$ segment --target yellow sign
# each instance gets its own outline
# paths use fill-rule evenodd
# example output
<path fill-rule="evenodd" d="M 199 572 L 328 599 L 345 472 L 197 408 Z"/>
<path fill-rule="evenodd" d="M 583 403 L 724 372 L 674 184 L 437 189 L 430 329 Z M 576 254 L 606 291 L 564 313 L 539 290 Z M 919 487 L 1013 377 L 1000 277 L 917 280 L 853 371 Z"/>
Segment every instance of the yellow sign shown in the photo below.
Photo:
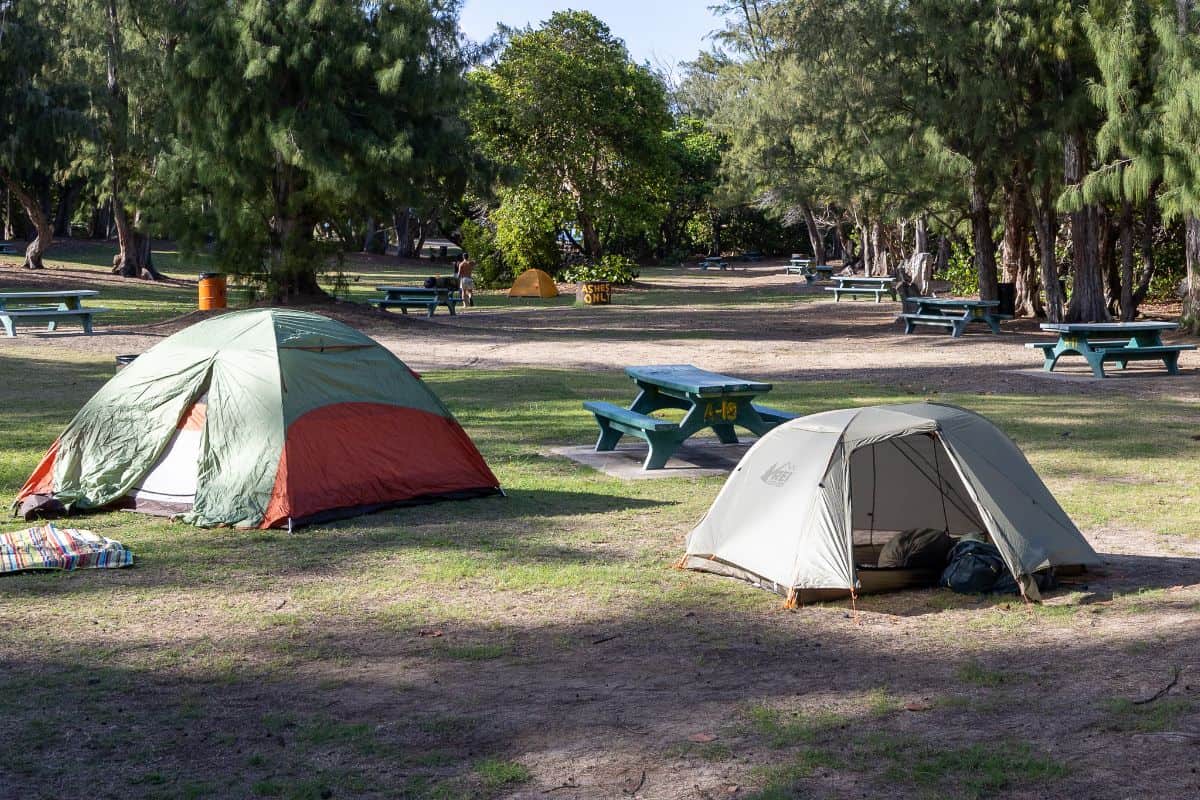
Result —
<path fill-rule="evenodd" d="M 729 400 L 716 401 L 718 402 L 710 401 L 706 403 L 704 418 L 706 422 L 711 422 L 715 420 L 730 421 L 736 420 L 738 407 L 736 402 Z"/>

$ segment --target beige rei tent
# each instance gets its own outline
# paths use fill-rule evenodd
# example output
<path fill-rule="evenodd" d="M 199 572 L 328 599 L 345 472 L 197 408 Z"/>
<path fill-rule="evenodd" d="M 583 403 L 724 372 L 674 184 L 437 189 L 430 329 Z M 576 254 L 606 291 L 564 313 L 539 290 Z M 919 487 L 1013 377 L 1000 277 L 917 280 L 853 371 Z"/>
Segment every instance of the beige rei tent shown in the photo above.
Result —
<path fill-rule="evenodd" d="M 1099 564 L 1098 556 L 1031 467 L 1015 443 L 983 417 L 955 406 L 922 403 L 838 410 L 802 417 L 775 428 L 748 451 L 699 525 L 689 534 L 683 566 L 741 578 L 789 597 L 789 603 L 904 587 L 905 571 L 876 567 L 881 545 L 898 532 L 918 528 L 945 529 L 952 537 L 978 531 L 995 544 L 1026 598 L 1040 599 L 1033 574 L 1041 569 Z"/>
<path fill-rule="evenodd" d="M 556 284 L 549 274 L 539 269 L 530 269 L 523 272 L 518 276 L 509 292 L 509 297 L 552 298 L 558 296 Z"/>

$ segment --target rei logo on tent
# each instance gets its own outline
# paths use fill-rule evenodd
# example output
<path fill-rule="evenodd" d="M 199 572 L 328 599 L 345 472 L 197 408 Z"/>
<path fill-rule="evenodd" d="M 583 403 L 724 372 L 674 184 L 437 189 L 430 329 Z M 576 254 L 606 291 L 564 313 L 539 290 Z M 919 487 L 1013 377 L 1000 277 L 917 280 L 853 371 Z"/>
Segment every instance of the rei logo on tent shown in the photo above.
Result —
<path fill-rule="evenodd" d="M 762 482 L 770 486 L 779 487 L 783 486 L 792 476 L 795 470 L 795 466 L 790 462 L 785 462 L 781 464 L 775 463 L 763 473 L 761 477 Z"/>

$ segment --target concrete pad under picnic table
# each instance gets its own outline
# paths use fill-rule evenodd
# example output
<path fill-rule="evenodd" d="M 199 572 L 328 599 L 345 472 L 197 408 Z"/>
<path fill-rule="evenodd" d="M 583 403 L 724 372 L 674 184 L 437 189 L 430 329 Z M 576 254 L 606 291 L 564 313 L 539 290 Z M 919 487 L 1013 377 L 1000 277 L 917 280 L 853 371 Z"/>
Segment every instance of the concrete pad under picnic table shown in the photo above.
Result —
<path fill-rule="evenodd" d="M 1143 362 L 1154 366 L 1132 366 L 1123 370 L 1113 365 L 1105 365 L 1105 378 L 1096 378 L 1084 361 L 1080 360 L 1078 364 L 1073 363 L 1061 364 L 1049 373 L 1040 367 L 1015 370 L 1009 371 L 1017 374 L 1068 383 L 1100 383 L 1123 379 L 1140 381 L 1149 380 L 1161 380 L 1165 382 L 1175 382 L 1186 376 L 1195 374 L 1197 370 L 1180 367 L 1179 374 L 1170 375 L 1161 364 L 1156 362 Z"/>
<path fill-rule="evenodd" d="M 697 477 L 724 476 L 733 470 L 750 447 L 758 440 L 754 437 L 742 439 L 736 444 L 723 444 L 715 439 L 690 439 L 679 447 L 663 469 L 644 471 L 642 466 L 647 453 L 647 445 L 639 439 L 625 437 L 612 452 L 595 452 L 593 444 L 553 448 L 549 452 L 554 455 L 564 456 L 575 462 L 595 469 L 613 477 L 629 479 L 684 478 Z"/>

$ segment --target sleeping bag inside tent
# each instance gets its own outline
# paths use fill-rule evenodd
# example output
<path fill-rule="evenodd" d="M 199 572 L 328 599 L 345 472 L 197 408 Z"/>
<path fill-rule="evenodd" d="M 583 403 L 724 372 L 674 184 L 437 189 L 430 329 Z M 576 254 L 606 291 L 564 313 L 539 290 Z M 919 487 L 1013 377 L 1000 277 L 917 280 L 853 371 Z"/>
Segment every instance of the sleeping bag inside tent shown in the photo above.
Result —
<path fill-rule="evenodd" d="M 556 284 L 549 274 L 539 269 L 529 269 L 519 274 L 509 292 L 509 297 L 553 298 L 558 296 Z"/>
<path fill-rule="evenodd" d="M 308 523 L 416 501 L 498 494 L 499 483 L 466 433 L 434 393 L 392 353 L 356 329 L 317 314 L 277 309 L 255 309 L 222 315 L 181 330 L 138 357 L 99 390 L 68 425 L 18 494 L 16 506 L 26 517 L 54 510 L 73 511 L 113 507 L 173 515 L 200 526 L 274 527 Z"/>
<path fill-rule="evenodd" d="M 936 583 L 944 563 L 935 555 L 970 534 L 994 544 L 1025 597 L 1038 599 L 1035 573 L 1050 569 L 1100 564 L 1098 557 L 1013 442 L 984 417 L 954 406 L 921 403 L 830 411 L 793 420 L 772 430 L 750 449 L 729 478 L 704 519 L 689 535 L 683 566 L 738 577 L 802 602 Z"/>

